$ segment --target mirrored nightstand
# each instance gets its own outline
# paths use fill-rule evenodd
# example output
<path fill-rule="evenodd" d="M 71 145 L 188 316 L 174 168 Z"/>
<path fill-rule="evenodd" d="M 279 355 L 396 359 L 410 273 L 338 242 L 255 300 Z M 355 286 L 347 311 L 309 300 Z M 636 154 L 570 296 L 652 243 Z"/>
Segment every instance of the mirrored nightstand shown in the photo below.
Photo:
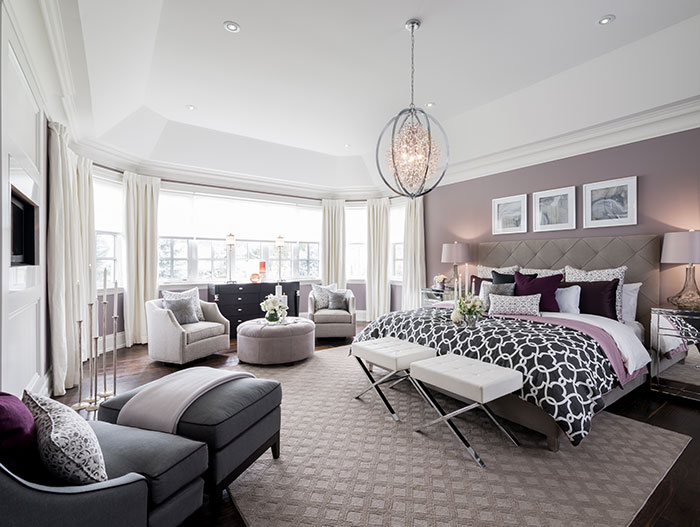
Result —
<path fill-rule="evenodd" d="M 429 288 L 423 288 L 421 291 L 421 308 L 445 301 L 454 301 L 454 289 L 450 288 L 445 288 L 444 290 L 440 290 Z"/>

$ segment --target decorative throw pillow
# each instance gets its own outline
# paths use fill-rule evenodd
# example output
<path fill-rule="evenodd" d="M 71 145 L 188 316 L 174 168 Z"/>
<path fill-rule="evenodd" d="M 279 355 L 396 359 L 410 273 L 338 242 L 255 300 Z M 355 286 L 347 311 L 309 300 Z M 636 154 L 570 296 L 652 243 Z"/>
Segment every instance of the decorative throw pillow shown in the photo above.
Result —
<path fill-rule="evenodd" d="M 522 268 L 518 271 L 523 274 L 535 274 L 539 278 L 551 276 L 559 274 L 564 275 L 565 273 L 565 268 L 559 269 L 542 269 L 526 268 Z"/>
<path fill-rule="evenodd" d="M 312 284 L 312 289 L 315 302 L 315 309 L 323 309 L 328 308 L 329 304 L 329 292 L 337 290 L 337 286 L 335 283 L 327 286 Z"/>
<path fill-rule="evenodd" d="M 496 271 L 503 274 L 512 274 L 519 269 L 519 266 L 515 265 L 514 266 L 498 268 L 480 265 L 477 265 L 477 277 L 483 278 L 492 279 L 492 272 Z"/>
<path fill-rule="evenodd" d="M 475 294 L 480 295 L 482 287 L 483 282 L 491 283 L 493 279 L 489 278 L 482 278 L 475 275 L 471 275 L 470 280 L 470 291 L 473 291 Z"/>
<path fill-rule="evenodd" d="M 32 413 L 36 426 L 37 439 L 40 457 L 46 468 L 55 476 L 68 483 L 77 484 L 86 484 L 104 481 L 108 479 L 102 452 L 96 436 L 85 420 L 74 410 L 54 400 L 25 391 L 22 400 Z"/>
<path fill-rule="evenodd" d="M 616 317 L 618 321 L 623 321 L 622 310 L 623 289 L 625 274 L 627 270 L 627 266 L 622 266 L 617 268 L 586 271 L 569 266 L 565 266 L 565 280 L 568 282 L 589 282 L 619 280 L 618 284 L 618 288 L 616 292 Z"/>
<path fill-rule="evenodd" d="M 194 305 L 193 299 L 190 297 L 181 297 L 183 298 L 171 299 L 164 299 L 163 302 L 164 308 L 172 311 L 176 319 L 179 324 L 189 324 L 198 322 L 198 319 Z"/>
<path fill-rule="evenodd" d="M 492 271 L 493 283 L 495 284 L 514 283 L 516 282 L 515 277 L 515 273 L 519 273 L 516 271 L 512 274 L 501 273 L 497 271 Z M 537 278 L 537 274 L 533 275 L 525 275 L 531 278 Z"/>
<path fill-rule="evenodd" d="M 561 313 L 570 313 L 579 314 L 580 310 L 579 303 L 580 303 L 581 287 L 577 285 L 568 287 L 558 288 L 555 292 L 555 297 Z"/>
<path fill-rule="evenodd" d="M 163 291 L 162 294 L 164 300 L 173 300 L 181 298 L 191 298 L 195 309 L 197 319 L 200 321 L 204 321 L 205 320 L 203 312 L 200 303 L 199 293 L 197 287 L 181 292 Z"/>
<path fill-rule="evenodd" d="M 639 293 L 642 283 L 623 284 L 623 292 L 622 309 L 623 321 L 630 321 L 632 322 L 636 320 L 636 315 Z"/>
<path fill-rule="evenodd" d="M 348 309 L 347 303 L 346 292 L 344 291 L 329 291 L 328 294 L 329 302 L 328 307 L 329 309 L 344 310 Z"/>
<path fill-rule="evenodd" d="M 0 463 L 16 474 L 20 469 L 32 463 L 37 453 L 36 446 L 36 429 L 33 415 L 20 399 L 9 393 L 0 392 Z"/>
<path fill-rule="evenodd" d="M 484 304 L 484 309 L 488 312 L 490 305 L 490 295 L 493 294 L 507 296 L 515 296 L 515 284 L 494 284 L 490 282 L 484 281 L 479 295 Z"/>
<path fill-rule="evenodd" d="M 610 281 L 588 282 L 560 282 L 559 288 L 566 288 L 577 285 L 581 288 L 579 306 L 581 314 L 591 314 L 606 317 L 616 320 L 616 293 L 619 281 L 617 279 Z"/>
<path fill-rule="evenodd" d="M 489 315 L 525 315 L 540 316 L 539 304 L 541 295 L 537 294 L 528 296 L 506 296 L 490 294 L 490 304 Z"/>
<path fill-rule="evenodd" d="M 556 300 L 555 293 L 564 275 L 553 275 L 548 277 L 538 278 L 522 274 L 516 270 L 514 277 L 516 285 L 515 292 L 516 296 L 528 296 L 541 293 L 540 307 L 540 311 L 553 312 L 559 312 L 559 306 Z"/>

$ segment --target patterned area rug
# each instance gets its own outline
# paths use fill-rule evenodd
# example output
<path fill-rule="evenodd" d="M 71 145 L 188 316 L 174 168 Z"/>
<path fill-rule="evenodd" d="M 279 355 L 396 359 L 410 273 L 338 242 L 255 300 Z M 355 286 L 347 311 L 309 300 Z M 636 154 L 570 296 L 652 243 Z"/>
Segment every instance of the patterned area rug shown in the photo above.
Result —
<path fill-rule="evenodd" d="M 487 465 L 481 470 L 443 424 L 434 425 L 424 434 L 412 432 L 413 427 L 434 418 L 434 413 L 405 382 L 386 392 L 402 420 L 394 423 L 375 394 L 370 392 L 360 400 L 352 399 L 365 385 L 366 379 L 346 346 L 321 352 L 297 366 L 253 367 L 245 364 L 240 367 L 259 376 L 281 380 L 283 386 L 281 458 L 273 460 L 269 451 L 229 487 L 248 526 L 459 526 L 623 526 L 629 523 L 690 441 L 690 437 L 604 412 L 595 418 L 591 435 L 576 448 L 563 441 L 558 453 L 547 451 L 544 437 L 519 427 L 512 427 L 522 444 L 520 449 L 511 444 L 481 411 L 475 410 L 457 418 L 458 425 Z M 447 403 L 445 407 L 454 410 L 460 405 Z"/>

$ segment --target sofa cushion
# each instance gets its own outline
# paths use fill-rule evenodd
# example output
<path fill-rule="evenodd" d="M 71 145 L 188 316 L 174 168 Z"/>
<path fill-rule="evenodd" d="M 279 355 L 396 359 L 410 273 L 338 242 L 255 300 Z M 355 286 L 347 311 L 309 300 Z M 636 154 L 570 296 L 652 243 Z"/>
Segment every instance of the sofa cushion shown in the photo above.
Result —
<path fill-rule="evenodd" d="M 241 378 L 223 384 L 209 391 L 192 403 L 182 416 L 176 434 L 208 443 L 211 450 L 218 450 L 229 443 L 274 409 L 280 405 L 282 397 L 281 384 L 276 380 L 252 378 Z M 99 419 L 115 422 L 123 405 L 142 388 L 138 388 L 109 399 L 101 404 Z"/>
<path fill-rule="evenodd" d="M 319 309 L 314 314 L 314 321 L 321 324 L 326 323 L 344 323 L 348 324 L 352 323 L 352 316 L 347 310 L 331 309 Z"/>
<path fill-rule="evenodd" d="M 183 324 L 182 327 L 186 333 L 187 344 L 191 344 L 214 336 L 225 334 L 225 325 L 215 322 L 204 322 L 198 322 L 187 324 Z"/>
<path fill-rule="evenodd" d="M 203 443 L 187 439 L 176 435 L 124 426 L 98 421 L 87 422 L 97 437 L 103 452 L 107 473 L 110 479 L 116 478 L 132 472 L 144 475 L 148 479 L 150 501 L 156 505 L 161 504 L 176 492 L 206 471 L 208 464 L 208 455 L 207 446 Z"/>

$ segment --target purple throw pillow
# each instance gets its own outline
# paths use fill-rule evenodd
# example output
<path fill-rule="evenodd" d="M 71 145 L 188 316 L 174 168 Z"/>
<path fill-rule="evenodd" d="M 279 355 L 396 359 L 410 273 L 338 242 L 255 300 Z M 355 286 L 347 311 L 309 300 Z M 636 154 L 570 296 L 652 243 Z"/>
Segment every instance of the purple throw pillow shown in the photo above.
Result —
<path fill-rule="evenodd" d="M 540 311 L 551 312 L 559 312 L 560 310 L 556 298 L 555 293 L 563 278 L 563 274 L 558 274 L 546 277 L 536 278 L 522 274 L 516 271 L 514 276 L 516 285 L 515 292 L 515 296 L 528 296 L 540 293 Z"/>
<path fill-rule="evenodd" d="M 15 474 L 21 466 L 35 462 L 37 455 L 35 422 L 31 412 L 18 397 L 0 391 L 0 462 Z"/>
<path fill-rule="evenodd" d="M 482 278 L 475 275 L 471 275 L 470 282 L 470 288 L 469 292 L 471 292 L 473 286 L 473 290 L 476 295 L 480 295 L 481 287 L 482 282 L 492 282 L 492 279 L 488 278 Z"/>
<path fill-rule="evenodd" d="M 619 279 L 615 279 L 610 281 L 578 282 L 560 282 L 559 287 L 563 288 L 577 285 L 581 287 L 579 306 L 581 314 L 591 314 L 618 320 L 616 307 L 617 289 L 619 283 Z"/>

